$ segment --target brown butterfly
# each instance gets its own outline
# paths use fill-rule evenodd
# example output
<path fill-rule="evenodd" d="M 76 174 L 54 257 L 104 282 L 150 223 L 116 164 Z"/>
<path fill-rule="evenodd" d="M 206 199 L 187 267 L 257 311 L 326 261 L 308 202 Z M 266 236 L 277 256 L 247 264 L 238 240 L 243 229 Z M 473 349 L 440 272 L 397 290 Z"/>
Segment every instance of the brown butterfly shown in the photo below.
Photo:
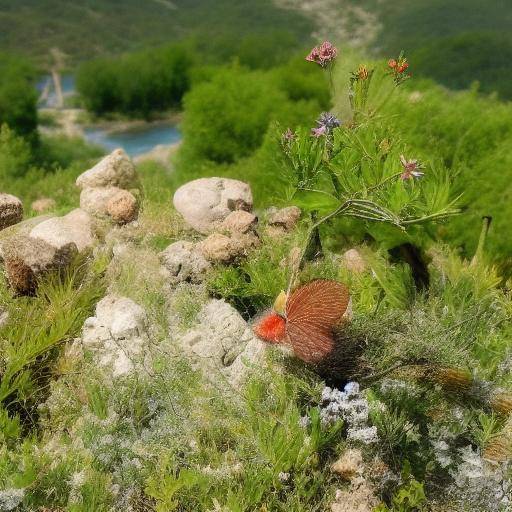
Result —
<path fill-rule="evenodd" d="M 339 282 L 332 280 L 319 279 L 315 280 L 296 289 L 287 297 L 283 314 L 273 310 L 258 320 L 253 327 L 255 334 L 260 338 L 267 342 L 291 346 L 296 357 L 308 363 L 317 363 L 333 352 L 336 344 L 335 330 L 341 323 L 349 305 L 350 299 L 348 288 Z"/>

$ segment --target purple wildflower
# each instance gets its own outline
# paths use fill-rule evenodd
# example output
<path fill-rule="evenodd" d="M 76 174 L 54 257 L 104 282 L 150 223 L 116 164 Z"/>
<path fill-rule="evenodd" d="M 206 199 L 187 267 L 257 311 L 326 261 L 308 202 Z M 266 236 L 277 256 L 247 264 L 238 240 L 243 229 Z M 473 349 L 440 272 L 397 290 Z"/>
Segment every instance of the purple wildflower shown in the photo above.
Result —
<path fill-rule="evenodd" d="M 338 51 L 336 47 L 329 42 L 325 41 L 320 45 L 313 48 L 306 58 L 307 61 L 314 62 L 324 67 L 335 59 L 337 55 Z"/>
<path fill-rule="evenodd" d="M 410 179 L 419 178 L 425 174 L 419 170 L 422 169 L 421 163 L 414 159 L 408 160 L 401 154 L 400 160 L 404 170 L 401 175 L 401 179 L 405 181 Z"/>
<path fill-rule="evenodd" d="M 341 121 L 332 113 L 324 112 L 319 117 L 316 122 L 318 127 L 312 129 L 312 136 L 318 137 L 329 134 L 333 129 L 338 127 L 341 125 Z"/>
<path fill-rule="evenodd" d="M 339 127 L 341 125 L 341 121 L 332 113 L 324 112 L 319 117 L 316 124 L 320 127 L 325 126 L 328 131 L 330 131 L 335 128 Z"/>

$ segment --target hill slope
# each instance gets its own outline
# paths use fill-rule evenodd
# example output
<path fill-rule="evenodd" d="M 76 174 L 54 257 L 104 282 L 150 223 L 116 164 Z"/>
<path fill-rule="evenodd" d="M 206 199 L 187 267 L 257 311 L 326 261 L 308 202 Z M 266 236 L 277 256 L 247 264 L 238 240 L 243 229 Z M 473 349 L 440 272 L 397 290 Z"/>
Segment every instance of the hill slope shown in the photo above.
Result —
<path fill-rule="evenodd" d="M 217 0 L 213 2 L 205 0 L 154 0 L 143 2 L 136 0 L 84 0 L 80 2 L 68 2 L 64 0 L 22 0 L 15 3 L 8 0 L 0 0 L 0 50 L 20 52 L 34 57 L 42 64 L 48 64 L 50 49 L 57 48 L 74 59 L 84 59 L 103 54 L 111 54 L 138 49 L 194 35 L 206 38 L 213 36 L 232 36 L 285 30 L 307 40 L 313 29 L 312 23 L 299 13 L 277 7 L 269 0 Z"/>

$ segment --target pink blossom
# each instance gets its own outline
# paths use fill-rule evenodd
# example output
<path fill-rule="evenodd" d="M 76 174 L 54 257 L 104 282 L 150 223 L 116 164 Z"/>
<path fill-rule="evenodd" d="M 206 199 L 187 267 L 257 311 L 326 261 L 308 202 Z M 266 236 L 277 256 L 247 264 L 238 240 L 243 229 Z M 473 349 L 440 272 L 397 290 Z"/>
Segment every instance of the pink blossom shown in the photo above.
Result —
<path fill-rule="evenodd" d="M 329 42 L 325 40 L 321 45 L 314 47 L 306 58 L 307 61 L 314 62 L 324 67 L 329 63 L 333 61 L 336 57 L 338 52 L 337 48 Z"/>
<path fill-rule="evenodd" d="M 327 134 L 327 127 L 324 125 L 322 125 L 317 128 L 313 128 L 311 131 L 312 136 L 319 138 L 320 137 Z"/>
<path fill-rule="evenodd" d="M 401 175 L 401 179 L 405 181 L 410 179 L 419 178 L 425 174 L 419 170 L 422 169 L 421 163 L 414 159 L 408 160 L 401 154 L 400 160 L 404 170 Z"/>

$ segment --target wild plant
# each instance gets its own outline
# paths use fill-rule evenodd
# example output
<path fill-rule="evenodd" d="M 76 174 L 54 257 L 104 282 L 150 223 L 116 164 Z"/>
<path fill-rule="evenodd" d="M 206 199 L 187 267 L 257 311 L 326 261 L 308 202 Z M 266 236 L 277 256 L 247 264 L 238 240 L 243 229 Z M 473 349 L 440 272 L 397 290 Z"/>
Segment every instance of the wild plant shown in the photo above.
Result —
<path fill-rule="evenodd" d="M 387 223 L 404 232 L 409 226 L 442 220 L 458 213 L 450 187 L 450 179 L 445 170 L 430 164 L 423 164 L 407 153 L 405 144 L 393 134 L 392 126 L 382 118 L 380 111 L 394 92 L 409 76 L 407 59 L 401 54 L 398 59 L 391 59 L 385 68 L 370 68 L 363 64 L 349 76 L 348 96 L 352 116 L 342 122 L 335 113 L 324 113 L 319 116 L 316 127 L 310 130 L 300 129 L 294 132 L 289 129 L 282 136 L 281 144 L 286 170 L 289 177 L 288 198 L 311 216 L 311 232 L 302 260 L 321 250 L 319 227 L 336 217 L 350 217 L 369 222 Z M 317 63 L 327 70 L 332 80 L 332 70 L 337 54 L 336 48 L 325 44 L 313 50 L 307 59 Z M 372 85 L 375 74 L 384 75 L 385 96 L 376 107 L 369 99 L 373 95 L 382 94 Z"/>

